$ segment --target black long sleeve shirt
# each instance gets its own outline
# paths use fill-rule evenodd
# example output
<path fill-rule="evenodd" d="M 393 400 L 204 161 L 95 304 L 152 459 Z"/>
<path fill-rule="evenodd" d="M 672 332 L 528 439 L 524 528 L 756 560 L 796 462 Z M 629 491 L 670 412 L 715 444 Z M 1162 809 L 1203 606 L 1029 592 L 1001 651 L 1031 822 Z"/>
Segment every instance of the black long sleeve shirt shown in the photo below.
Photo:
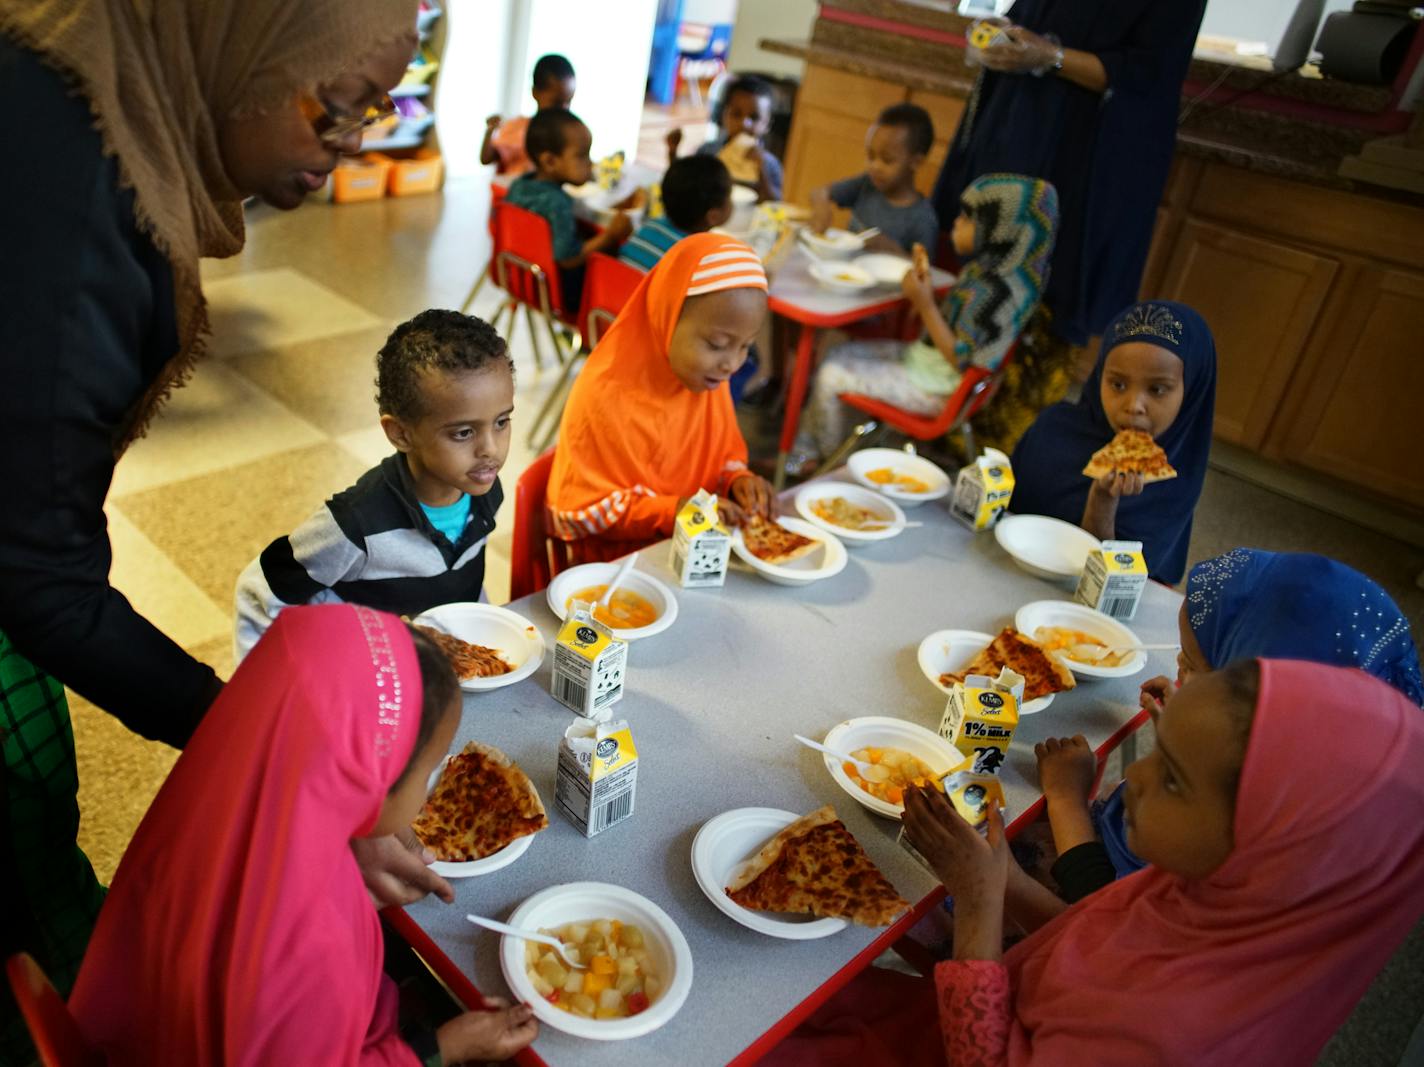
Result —
<path fill-rule="evenodd" d="M 0 172 L 0 446 L 4 473 L 0 510 L 0 627 L 28 659 L 144 736 L 181 747 L 222 685 L 213 671 L 165 636 L 108 583 L 111 555 L 103 506 L 114 473 L 116 440 L 138 400 L 178 348 L 171 266 L 135 224 L 132 191 L 119 190 L 116 163 L 104 155 L 86 103 L 36 57 L 0 35 L 0 99 L 12 101 L 7 138 L 12 147 Z"/>

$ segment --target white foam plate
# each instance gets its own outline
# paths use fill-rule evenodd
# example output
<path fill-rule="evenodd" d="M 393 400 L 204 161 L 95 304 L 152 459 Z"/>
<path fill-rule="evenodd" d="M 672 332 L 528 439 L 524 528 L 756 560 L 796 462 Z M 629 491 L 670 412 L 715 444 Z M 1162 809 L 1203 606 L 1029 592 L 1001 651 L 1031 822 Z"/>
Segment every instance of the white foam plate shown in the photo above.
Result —
<path fill-rule="evenodd" d="M 948 695 L 950 688 L 941 684 L 939 680 L 941 674 L 959 672 L 992 641 L 994 635 L 973 631 L 948 629 L 932 633 L 922 640 L 917 651 L 917 661 L 927 680 L 941 692 Z M 1021 716 L 1035 714 L 1045 709 L 1052 703 L 1056 694 L 1052 693 L 1025 703 L 1019 710 Z"/>
<path fill-rule="evenodd" d="M 807 229 L 800 230 L 800 238 L 811 253 L 820 259 L 846 259 L 860 252 L 863 247 L 863 241 L 859 236 L 848 231 L 836 228 L 829 228 L 822 234 L 816 234 Z"/>
<path fill-rule="evenodd" d="M 1105 614 L 1087 606 L 1067 601 L 1037 601 L 1022 606 L 1015 615 L 1015 627 L 1030 638 L 1039 627 L 1061 627 L 1081 631 L 1101 640 L 1111 647 L 1133 646 L 1142 643 L 1127 626 Z M 1119 666 L 1109 667 L 1081 663 L 1060 652 L 1055 654 L 1076 676 L 1086 678 L 1120 678 L 1134 676 L 1146 667 L 1147 652 L 1137 651 Z"/>
<path fill-rule="evenodd" d="M 436 874 L 446 878 L 463 878 L 480 876 L 492 873 L 512 864 L 528 851 L 537 832 L 516 839 L 500 851 L 478 860 L 463 862 L 436 861 L 428 868 Z M 433 791 L 445 769 L 455 754 L 449 754 L 431 775 L 428 782 L 427 795 Z"/>
<path fill-rule="evenodd" d="M 1052 580 L 1077 579 L 1081 574 L 1088 554 L 1100 548 L 1100 541 L 1078 526 L 1053 517 L 1024 514 L 1011 514 L 1003 517 L 994 527 L 996 540 L 1020 567 L 1032 574 Z"/>
<path fill-rule="evenodd" d="M 658 610 L 659 616 L 652 624 L 643 627 L 614 629 L 613 633 L 626 642 L 652 636 L 665 631 L 677 618 L 678 602 L 671 589 L 658 579 L 635 568 L 625 578 L 620 588 L 628 589 L 652 603 Z M 598 585 L 605 585 L 613 579 L 621 565 L 617 562 L 585 564 L 569 568 L 555 577 L 547 588 L 546 599 L 550 608 L 561 621 L 567 617 L 567 601 L 576 591 Z"/>
<path fill-rule="evenodd" d="M 909 259 L 889 253 L 869 253 L 855 258 L 852 263 L 864 270 L 872 277 L 877 285 L 888 287 L 898 287 L 902 284 L 904 276 L 912 265 Z"/>
<path fill-rule="evenodd" d="M 815 481 L 803 486 L 797 493 L 795 499 L 796 510 L 804 519 L 820 529 L 833 534 L 851 548 L 858 544 L 890 539 L 904 531 L 906 521 L 904 513 L 895 502 L 876 492 L 855 484 L 837 481 Z M 810 506 L 817 500 L 841 496 L 854 506 L 870 510 L 885 520 L 888 525 L 880 529 L 854 530 L 827 522 L 816 515 Z"/>
<path fill-rule="evenodd" d="M 806 585 L 839 574 L 846 566 L 848 555 L 844 546 L 837 537 L 812 524 L 791 516 L 781 516 L 773 521 L 794 533 L 817 540 L 821 546 L 796 559 L 784 564 L 773 564 L 756 557 L 745 545 L 740 528 L 734 530 L 732 536 L 732 551 L 744 562 L 763 577 L 775 583 L 792 586 Z"/>
<path fill-rule="evenodd" d="M 864 747 L 893 748 L 908 752 L 922 761 L 937 775 L 942 775 L 964 761 L 965 756 L 935 732 L 912 722 L 890 717 L 871 716 L 844 721 L 831 728 L 822 743 L 850 755 Z M 885 817 L 899 819 L 903 814 L 903 805 L 892 805 L 864 791 L 846 775 L 839 760 L 823 753 L 823 760 L 827 770 L 844 791 L 868 810 Z"/>
<path fill-rule="evenodd" d="M 695 837 L 691 851 L 691 862 L 698 885 L 714 906 L 741 925 L 770 936 L 794 940 L 811 940 L 837 933 L 849 924 L 843 919 L 753 911 L 737 904 L 726 894 L 726 887 L 741 866 L 752 859 L 773 836 L 800 817 L 794 813 L 777 809 L 752 807 L 732 810 L 715 817 L 703 825 Z"/>
<path fill-rule="evenodd" d="M 492 677 L 467 679 L 460 682 L 461 688 L 468 691 L 492 690 L 518 682 L 531 675 L 541 664 L 546 648 L 543 636 L 528 620 L 507 608 L 474 602 L 458 602 L 438 606 L 423 613 L 412 621 L 442 631 L 467 642 L 497 649 L 514 669 L 508 673 Z"/>
<path fill-rule="evenodd" d="M 612 919 L 641 928 L 653 968 L 664 984 L 661 994 L 640 1014 L 622 1019 L 585 1019 L 559 1009 L 540 996 L 528 978 L 525 963 L 525 940 L 501 934 L 500 961 L 504 978 L 517 999 L 529 1004 L 541 1023 L 578 1037 L 596 1040 L 622 1040 L 642 1036 L 663 1026 L 678 1012 L 688 996 L 693 981 L 693 960 L 686 938 L 665 911 L 646 898 L 623 887 L 605 883 L 579 882 L 553 886 L 531 896 L 514 910 L 507 923 L 536 930 L 558 927 L 573 921 Z"/>
<path fill-rule="evenodd" d="M 847 468 L 854 479 L 866 488 L 883 495 L 905 507 L 912 507 L 943 498 L 951 491 L 951 479 L 941 468 L 920 456 L 900 450 L 887 448 L 871 448 L 852 453 L 847 461 Z M 891 485 L 881 485 L 870 480 L 867 476 L 870 471 L 880 470 L 888 467 L 898 474 L 915 477 L 931 487 L 925 492 L 914 492 Z"/>
<path fill-rule="evenodd" d="M 834 292 L 844 294 L 854 294 L 863 292 L 875 286 L 874 278 L 867 272 L 851 263 L 838 261 L 834 262 L 812 262 L 807 271 L 822 287 Z"/>

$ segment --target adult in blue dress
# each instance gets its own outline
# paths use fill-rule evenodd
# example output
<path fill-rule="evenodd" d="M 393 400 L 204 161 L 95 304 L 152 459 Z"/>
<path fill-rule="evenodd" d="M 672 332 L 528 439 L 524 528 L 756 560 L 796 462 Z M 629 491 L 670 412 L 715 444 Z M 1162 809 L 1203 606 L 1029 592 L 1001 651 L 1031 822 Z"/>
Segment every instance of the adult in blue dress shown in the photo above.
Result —
<path fill-rule="evenodd" d="M 960 194 L 978 175 L 1007 171 L 1045 179 L 1058 189 L 1062 222 L 1043 301 L 1053 316 L 1049 328 L 1056 337 L 1079 346 L 1101 331 L 1113 316 L 1135 301 L 1175 143 L 1180 93 L 1205 7 L 1205 0 L 1018 0 L 1008 13 L 1007 40 L 981 51 L 984 68 L 970 99 L 933 195 L 942 226 L 947 231 L 960 211 Z"/>

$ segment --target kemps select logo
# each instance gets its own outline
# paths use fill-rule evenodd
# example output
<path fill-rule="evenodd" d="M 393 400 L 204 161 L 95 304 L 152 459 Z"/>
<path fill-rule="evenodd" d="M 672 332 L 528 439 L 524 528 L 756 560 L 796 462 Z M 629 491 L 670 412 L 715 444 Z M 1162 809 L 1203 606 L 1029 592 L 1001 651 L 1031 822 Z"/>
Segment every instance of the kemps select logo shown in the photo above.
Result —
<path fill-rule="evenodd" d="M 619 752 L 619 744 L 616 738 L 609 737 L 599 741 L 596 746 L 595 751 L 597 758 L 603 761 L 605 765 L 610 765 L 618 760 Z"/>
<path fill-rule="evenodd" d="M 577 629 L 576 634 L 577 640 L 584 644 L 594 644 L 598 639 L 598 633 L 592 627 L 586 626 L 582 626 Z"/>
<path fill-rule="evenodd" d="M 1121 566 L 1128 567 L 1134 563 L 1134 556 L 1129 553 L 1119 552 L 1114 555 L 1114 561 Z"/>
<path fill-rule="evenodd" d="M 984 692 L 979 695 L 979 701 L 982 707 L 996 711 L 1004 706 L 1004 700 L 999 694 L 991 692 Z"/>

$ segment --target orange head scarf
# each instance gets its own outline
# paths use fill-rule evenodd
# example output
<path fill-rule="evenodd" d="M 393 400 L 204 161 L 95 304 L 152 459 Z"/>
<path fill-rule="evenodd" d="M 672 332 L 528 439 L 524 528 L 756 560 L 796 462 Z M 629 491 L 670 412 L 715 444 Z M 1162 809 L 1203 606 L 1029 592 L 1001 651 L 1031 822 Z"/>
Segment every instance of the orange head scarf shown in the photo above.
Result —
<path fill-rule="evenodd" d="M 710 392 L 693 393 L 680 382 L 668 363 L 671 341 L 686 298 L 728 289 L 768 287 L 765 273 L 756 254 L 745 244 L 724 236 L 706 233 L 686 237 L 669 250 L 640 284 L 577 378 L 564 414 L 547 496 L 554 532 L 570 542 L 602 537 L 619 543 L 619 551 L 632 551 L 635 541 L 649 542 L 670 533 L 678 499 L 704 488 L 722 494 L 736 477 L 746 473 L 747 449 L 736 419 L 729 388 L 725 383 Z"/>

